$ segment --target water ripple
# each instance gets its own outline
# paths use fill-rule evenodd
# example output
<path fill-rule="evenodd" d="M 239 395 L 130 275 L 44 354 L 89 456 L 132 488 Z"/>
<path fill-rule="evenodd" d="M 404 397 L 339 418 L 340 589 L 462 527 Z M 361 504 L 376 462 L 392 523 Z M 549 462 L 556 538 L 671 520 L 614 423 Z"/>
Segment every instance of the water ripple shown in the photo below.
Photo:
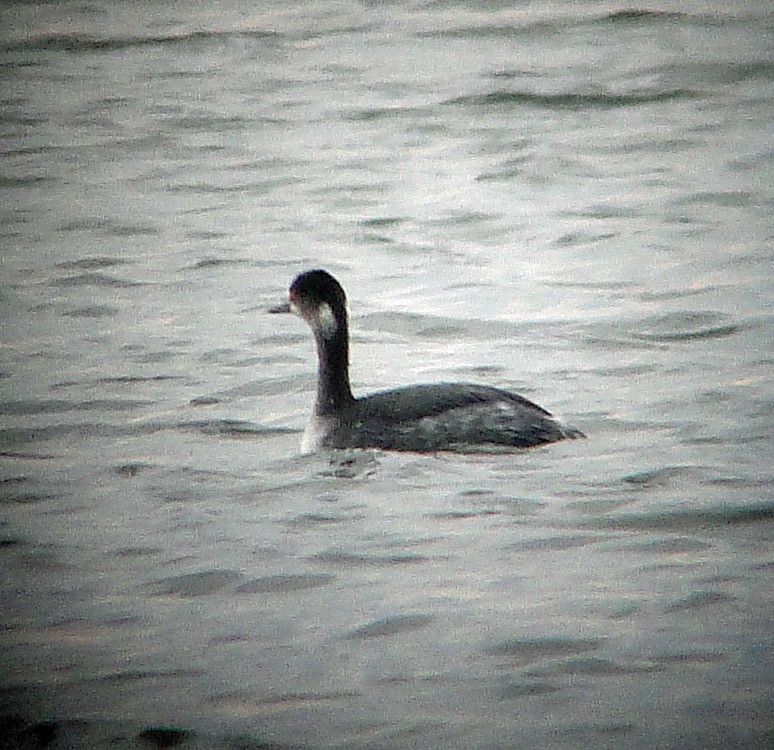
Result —
<path fill-rule="evenodd" d="M 617 515 L 585 521 L 582 525 L 595 528 L 629 530 L 684 530 L 713 528 L 760 523 L 774 520 L 774 503 L 763 502 L 736 506 L 726 506 L 714 508 L 685 510 L 673 509 L 656 512 L 647 512 Z"/>
<path fill-rule="evenodd" d="M 634 92 L 626 94 L 602 93 L 576 93 L 572 92 L 551 94 L 528 91 L 501 91 L 457 97 L 443 102 L 447 105 L 457 105 L 477 107 L 527 106 L 554 109 L 610 109 L 677 100 L 687 100 L 697 98 L 698 92 L 680 88 L 671 90 Z"/>
<path fill-rule="evenodd" d="M 195 31 L 172 34 L 140 36 L 120 36 L 100 37 L 83 34 L 48 34 L 32 37 L 16 42 L 8 42 L 0 47 L 0 52 L 51 51 L 61 51 L 74 53 L 85 52 L 102 52 L 121 51 L 133 48 L 152 46 L 206 45 L 215 42 L 227 41 L 235 38 L 261 42 L 277 38 L 279 35 L 271 31 L 249 30 L 251 31 Z"/>

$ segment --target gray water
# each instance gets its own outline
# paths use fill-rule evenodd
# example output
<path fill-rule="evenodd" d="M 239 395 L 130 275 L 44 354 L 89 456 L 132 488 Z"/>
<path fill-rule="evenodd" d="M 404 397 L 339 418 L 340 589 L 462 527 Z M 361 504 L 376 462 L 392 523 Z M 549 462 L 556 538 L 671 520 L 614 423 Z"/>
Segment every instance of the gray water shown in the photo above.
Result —
<path fill-rule="evenodd" d="M 770 2 L 665 2 L 649 13 L 625 3 L 306 2 L 244 3 L 5 3 L 0 12 L 2 256 L 0 446 L 0 730 L 2 747 L 543 748 L 766 748 L 774 744 L 774 492 L 772 421 L 772 187 L 774 183 L 772 19 Z M 350 295 L 354 385 L 359 392 L 419 381 L 469 380 L 517 390 L 584 430 L 590 438 L 522 452 L 423 455 L 368 452 L 300 457 L 297 449 L 313 396 L 315 360 L 310 334 L 300 319 L 268 314 L 298 271 L 323 266 L 339 277 Z"/>

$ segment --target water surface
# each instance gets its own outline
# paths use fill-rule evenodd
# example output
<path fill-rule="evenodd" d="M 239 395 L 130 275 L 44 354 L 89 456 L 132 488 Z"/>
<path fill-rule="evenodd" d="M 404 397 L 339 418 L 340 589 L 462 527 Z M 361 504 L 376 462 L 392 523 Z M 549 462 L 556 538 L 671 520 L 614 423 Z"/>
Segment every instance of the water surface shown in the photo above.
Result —
<path fill-rule="evenodd" d="M 262 4 L 185 4 L 5 4 L 0 25 L 2 250 L 0 397 L 1 714 L 4 734 L 21 747 L 154 747 L 403 748 L 768 747 L 772 741 L 772 518 L 772 95 L 771 16 L 767 3 L 669 3 L 655 11 L 613 4 L 337 3 Z M 268 314 L 298 271 L 325 266 L 345 284 L 352 312 L 353 382 L 359 392 L 410 382 L 465 379 L 517 390 L 585 430 L 590 438 L 517 453 L 420 455 L 367 452 L 298 457 L 298 445 L 314 389 L 314 352 L 308 331 L 299 319 Z"/>

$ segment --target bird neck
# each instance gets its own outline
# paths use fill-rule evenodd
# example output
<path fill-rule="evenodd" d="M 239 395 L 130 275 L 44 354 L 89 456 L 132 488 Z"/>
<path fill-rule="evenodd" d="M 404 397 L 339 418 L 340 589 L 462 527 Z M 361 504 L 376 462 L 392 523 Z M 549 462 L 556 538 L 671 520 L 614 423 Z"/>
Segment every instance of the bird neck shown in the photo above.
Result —
<path fill-rule="evenodd" d="M 314 331 L 318 357 L 318 377 L 315 413 L 320 416 L 330 415 L 354 401 L 349 380 L 349 366 L 348 353 L 349 347 L 347 319 L 346 314 L 337 316 L 336 327 L 327 329 L 319 328 Z"/>

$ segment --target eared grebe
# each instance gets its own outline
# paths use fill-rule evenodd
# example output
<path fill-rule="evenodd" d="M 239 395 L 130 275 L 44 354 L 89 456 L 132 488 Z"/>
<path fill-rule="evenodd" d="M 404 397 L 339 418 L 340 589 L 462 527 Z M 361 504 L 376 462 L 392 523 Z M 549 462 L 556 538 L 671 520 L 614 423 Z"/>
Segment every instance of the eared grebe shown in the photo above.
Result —
<path fill-rule="evenodd" d="M 318 358 L 317 396 L 312 419 L 302 441 L 302 452 L 311 452 L 320 447 L 343 448 L 375 448 L 420 452 L 469 449 L 475 446 L 493 445 L 526 447 L 584 436 L 576 429 L 563 426 L 547 411 L 519 395 L 492 387 L 465 383 L 443 383 L 409 386 L 357 398 L 351 392 L 348 368 L 349 337 L 345 293 L 338 281 L 324 270 L 312 270 L 301 274 L 293 281 L 289 291 L 290 305 L 311 327 L 316 343 Z"/>

